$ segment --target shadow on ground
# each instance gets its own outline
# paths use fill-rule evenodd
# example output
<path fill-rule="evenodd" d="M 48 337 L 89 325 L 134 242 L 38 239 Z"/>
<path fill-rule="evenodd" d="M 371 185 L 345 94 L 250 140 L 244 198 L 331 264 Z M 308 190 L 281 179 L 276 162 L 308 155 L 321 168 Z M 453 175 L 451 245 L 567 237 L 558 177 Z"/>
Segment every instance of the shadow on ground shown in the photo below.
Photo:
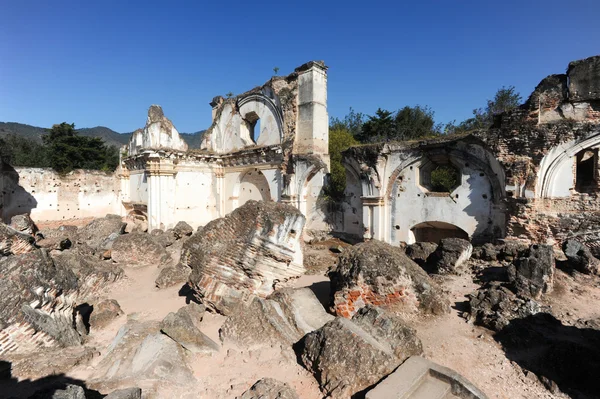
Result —
<path fill-rule="evenodd" d="M 37 399 L 43 399 L 52 398 L 56 391 L 66 389 L 68 385 L 76 385 L 81 386 L 84 390 L 86 395 L 86 399 L 99 399 L 105 396 L 98 392 L 87 388 L 84 381 L 68 377 L 63 374 L 50 375 L 36 380 L 23 380 L 19 381 L 12 377 L 11 368 L 11 362 L 0 360 L 0 399 L 19 399 L 24 398 Z"/>
<path fill-rule="evenodd" d="M 502 345 L 508 359 L 516 362 L 519 366 L 536 374 L 541 381 L 548 387 L 556 386 L 562 391 L 574 398 L 598 398 L 600 391 L 600 330 L 563 325 L 559 320 L 547 313 L 539 313 L 526 318 L 512 320 L 508 326 L 495 335 L 495 339 Z"/>

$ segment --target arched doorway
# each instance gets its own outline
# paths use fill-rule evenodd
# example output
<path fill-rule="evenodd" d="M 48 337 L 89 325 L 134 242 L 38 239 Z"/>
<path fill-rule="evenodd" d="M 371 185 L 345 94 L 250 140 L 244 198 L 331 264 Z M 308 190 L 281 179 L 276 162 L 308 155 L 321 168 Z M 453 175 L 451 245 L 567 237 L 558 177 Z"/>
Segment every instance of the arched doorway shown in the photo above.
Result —
<path fill-rule="evenodd" d="M 411 232 L 414 238 L 414 242 L 430 242 L 439 243 L 441 239 L 448 238 L 460 238 L 469 240 L 469 235 L 462 229 L 452 224 L 436 221 L 430 221 L 426 222 L 420 223 L 411 228 Z"/>
<path fill-rule="evenodd" d="M 243 174 L 240 180 L 239 187 L 239 195 L 238 206 L 241 206 L 250 200 L 254 200 L 261 201 L 259 200 L 267 201 L 271 200 L 271 193 L 267 179 L 261 171 L 257 169 L 252 169 Z"/>

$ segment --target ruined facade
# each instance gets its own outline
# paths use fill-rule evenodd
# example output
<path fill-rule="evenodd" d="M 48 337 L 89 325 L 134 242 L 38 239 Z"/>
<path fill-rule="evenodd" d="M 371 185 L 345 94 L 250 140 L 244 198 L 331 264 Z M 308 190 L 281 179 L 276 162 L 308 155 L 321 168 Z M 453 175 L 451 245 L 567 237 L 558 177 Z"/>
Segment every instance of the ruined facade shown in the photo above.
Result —
<path fill-rule="evenodd" d="M 344 153 L 347 181 L 346 198 L 340 230 L 367 239 L 373 238 L 396 244 L 401 242 L 434 241 L 450 236 L 468 238 L 478 243 L 508 236 L 555 244 L 575 235 L 593 245 L 600 237 L 600 202 L 598 198 L 600 183 L 598 150 L 600 143 L 600 56 L 570 63 L 566 74 L 549 76 L 540 83 L 524 105 L 497 118 L 491 129 L 466 135 L 452 135 L 437 139 L 397 143 L 377 144 L 352 148 Z M 432 185 L 432 174 L 442 169 L 457 174 L 453 187 L 441 190 Z"/>
<path fill-rule="evenodd" d="M 322 62 L 308 62 L 286 77 L 274 77 L 262 86 L 232 98 L 215 97 L 211 103 L 213 122 L 204 135 L 200 149 L 188 149 L 171 122 L 164 116 L 159 106 L 150 107 L 146 127 L 134 133 L 119 171 L 121 200 L 128 216 L 147 216 L 149 228 L 171 228 L 181 219 L 195 227 L 203 225 L 234 210 L 249 200 L 279 201 L 293 205 L 307 217 L 307 229 L 325 229 L 325 216 L 318 201 L 329 169 L 327 95 L 327 69 Z"/>

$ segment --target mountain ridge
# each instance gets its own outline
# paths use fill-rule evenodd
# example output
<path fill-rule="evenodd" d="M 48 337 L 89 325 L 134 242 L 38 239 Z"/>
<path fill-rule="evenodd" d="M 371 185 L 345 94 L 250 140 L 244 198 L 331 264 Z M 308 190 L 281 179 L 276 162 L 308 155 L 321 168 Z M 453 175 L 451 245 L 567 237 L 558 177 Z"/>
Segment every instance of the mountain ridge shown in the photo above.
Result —
<path fill-rule="evenodd" d="M 45 128 L 16 122 L 0 122 L 0 137 L 4 137 L 11 134 L 38 142 L 42 143 L 42 135 L 46 133 L 49 128 Z M 96 126 L 96 127 L 76 129 L 77 133 L 83 136 L 94 137 L 101 137 L 107 145 L 112 146 L 120 147 L 128 143 L 131 136 L 132 132 L 124 133 L 119 133 L 105 126 Z M 190 148 L 199 148 L 205 130 L 201 130 L 193 133 L 179 133 L 186 142 Z"/>

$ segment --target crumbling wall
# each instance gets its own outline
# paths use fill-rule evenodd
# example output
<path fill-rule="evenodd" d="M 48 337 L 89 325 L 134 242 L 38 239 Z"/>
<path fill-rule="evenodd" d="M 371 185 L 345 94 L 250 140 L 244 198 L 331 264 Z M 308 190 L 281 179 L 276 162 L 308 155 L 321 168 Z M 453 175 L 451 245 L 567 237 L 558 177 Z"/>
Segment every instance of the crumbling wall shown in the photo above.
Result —
<path fill-rule="evenodd" d="M 600 146 L 600 56 L 570 63 L 566 75 L 552 75 L 542 80 L 524 105 L 499 117 L 492 129 L 476 133 L 490 148 L 506 171 L 507 210 L 507 235 L 540 242 L 559 243 L 570 237 L 579 236 L 591 242 L 599 238 L 600 224 L 600 205 L 598 198 L 600 183 L 596 165 L 595 182 L 584 188 L 577 187 L 577 155 L 588 149 L 593 154 Z"/>
<path fill-rule="evenodd" d="M 34 221 L 48 221 L 92 217 L 102 217 L 108 214 L 121 214 L 121 206 L 119 198 L 120 192 L 119 182 L 113 173 L 87 170 L 76 170 L 66 175 L 61 175 L 48 168 L 12 168 L 6 165 L 2 171 L 1 186 L 2 220 L 7 223 L 13 215 L 29 213 Z"/>

